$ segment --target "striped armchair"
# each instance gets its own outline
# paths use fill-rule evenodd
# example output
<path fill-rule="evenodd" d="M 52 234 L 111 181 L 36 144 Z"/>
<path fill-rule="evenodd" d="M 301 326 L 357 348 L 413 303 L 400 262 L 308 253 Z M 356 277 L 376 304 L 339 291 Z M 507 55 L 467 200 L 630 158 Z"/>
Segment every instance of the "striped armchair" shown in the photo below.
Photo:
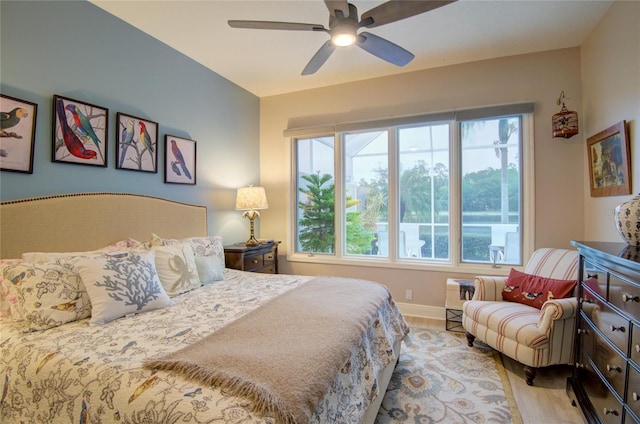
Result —
<path fill-rule="evenodd" d="M 576 317 L 578 306 L 576 298 L 554 299 L 546 301 L 541 310 L 531 306 L 502 300 L 502 293 L 507 277 L 477 276 L 474 281 L 475 293 L 472 299 L 464 303 L 462 320 L 469 346 L 472 347 L 476 338 L 502 353 L 524 365 L 527 385 L 533 385 L 537 368 L 560 364 L 571 364 L 573 360 L 573 347 Z M 564 280 L 576 280 L 578 276 L 578 256 L 576 251 L 560 249 L 543 248 L 535 251 L 525 269 L 524 273 L 550 278 Z"/>

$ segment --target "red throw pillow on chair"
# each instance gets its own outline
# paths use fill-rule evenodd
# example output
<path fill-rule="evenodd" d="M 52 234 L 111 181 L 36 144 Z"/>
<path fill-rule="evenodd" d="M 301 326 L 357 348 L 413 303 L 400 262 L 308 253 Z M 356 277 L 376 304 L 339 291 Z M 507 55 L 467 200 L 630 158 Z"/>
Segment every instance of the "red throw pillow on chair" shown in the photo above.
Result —
<path fill-rule="evenodd" d="M 543 304 L 548 300 L 553 299 L 566 298 L 571 296 L 573 291 L 577 284 L 577 280 L 560 280 L 548 278 L 527 274 L 516 270 L 512 268 L 502 292 L 503 300 L 521 303 L 541 309 Z"/>

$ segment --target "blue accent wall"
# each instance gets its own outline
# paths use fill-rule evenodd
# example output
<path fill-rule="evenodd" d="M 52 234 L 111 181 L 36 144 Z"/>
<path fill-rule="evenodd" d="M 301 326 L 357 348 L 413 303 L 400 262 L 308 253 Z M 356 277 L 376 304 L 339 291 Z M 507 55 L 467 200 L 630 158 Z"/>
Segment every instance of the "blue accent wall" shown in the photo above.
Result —
<path fill-rule="evenodd" d="M 235 190 L 240 186 L 259 183 L 259 98 L 177 51 L 92 4 L 84 1 L 4 1 L 0 2 L 1 29 L 0 38 L 0 93 L 38 104 L 33 175 L 0 171 L 0 200 L 6 200 L 66 193 L 106 191 L 138 193 L 209 206 L 209 232 L 223 235 L 228 242 L 246 239 L 246 225 L 234 210 Z M 109 108 L 108 164 L 106 168 L 52 162 L 52 123 L 54 94 Z M 159 123 L 158 174 L 115 169 L 116 112 L 121 112 Z M 165 133 L 197 141 L 197 186 L 164 184 Z M 212 40 L 193 40 L 207 44 Z"/>

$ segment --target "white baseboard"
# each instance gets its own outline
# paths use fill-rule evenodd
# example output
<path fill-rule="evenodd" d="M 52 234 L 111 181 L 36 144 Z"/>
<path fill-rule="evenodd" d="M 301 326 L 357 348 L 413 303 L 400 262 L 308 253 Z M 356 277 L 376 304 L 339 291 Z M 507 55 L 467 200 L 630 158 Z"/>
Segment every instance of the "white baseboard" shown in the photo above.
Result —
<path fill-rule="evenodd" d="M 433 319 L 445 320 L 446 316 L 446 311 L 444 307 L 440 307 L 425 305 L 406 303 L 396 302 L 399 308 L 403 315 L 410 316 Z"/>

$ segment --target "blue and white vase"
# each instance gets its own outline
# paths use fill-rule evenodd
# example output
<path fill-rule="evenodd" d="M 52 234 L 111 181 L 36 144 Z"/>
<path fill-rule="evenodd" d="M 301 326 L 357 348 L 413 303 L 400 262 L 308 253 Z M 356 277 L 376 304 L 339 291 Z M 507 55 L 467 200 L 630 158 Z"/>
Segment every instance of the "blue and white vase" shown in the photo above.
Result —
<path fill-rule="evenodd" d="M 616 228 L 624 240 L 629 244 L 633 246 L 640 246 L 640 195 L 639 195 L 628 201 L 622 203 L 616 207 L 614 216 L 616 221 Z"/>

